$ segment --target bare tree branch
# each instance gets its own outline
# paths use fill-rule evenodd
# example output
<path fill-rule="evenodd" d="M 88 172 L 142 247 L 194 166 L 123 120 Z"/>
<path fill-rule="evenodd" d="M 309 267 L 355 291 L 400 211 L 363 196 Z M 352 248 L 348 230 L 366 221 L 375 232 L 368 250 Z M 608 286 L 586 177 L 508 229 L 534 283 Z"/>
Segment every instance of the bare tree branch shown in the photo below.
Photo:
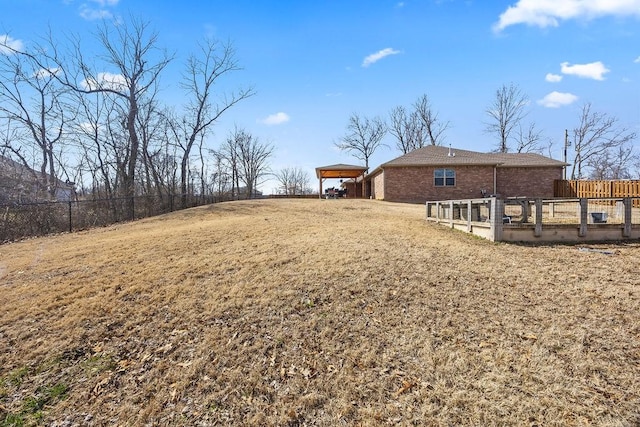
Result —
<path fill-rule="evenodd" d="M 278 190 L 280 194 L 289 195 L 296 195 L 307 194 L 310 192 L 309 185 L 310 179 L 308 173 L 300 168 L 295 167 L 293 168 L 284 168 L 274 173 L 274 175 L 279 184 Z"/>
<path fill-rule="evenodd" d="M 434 111 L 426 94 L 423 94 L 414 104 L 415 112 L 419 117 L 423 125 L 426 132 L 426 140 L 432 145 L 441 145 L 444 141 L 444 132 L 449 128 L 450 124 L 449 122 L 443 122 L 439 120 L 439 114 Z"/>
<path fill-rule="evenodd" d="M 504 85 L 496 91 L 495 98 L 493 102 L 486 111 L 491 120 L 486 124 L 485 131 L 497 135 L 499 140 L 496 149 L 497 152 L 505 153 L 509 151 L 509 139 L 514 128 L 519 125 L 522 119 L 526 116 L 525 107 L 528 102 L 528 97 L 523 93 L 519 87 L 512 83 L 508 86 Z"/>
<path fill-rule="evenodd" d="M 354 113 L 350 116 L 347 128 L 347 132 L 335 146 L 341 150 L 349 152 L 358 159 L 363 161 L 367 170 L 369 167 L 369 159 L 378 148 L 383 145 L 381 141 L 387 132 L 387 128 L 385 124 L 380 118 L 376 117 L 372 119 L 366 118 L 361 118 L 358 114 Z"/>
<path fill-rule="evenodd" d="M 519 153 L 535 153 L 542 154 L 546 148 L 551 148 L 544 145 L 544 137 L 542 131 L 536 128 L 535 122 L 531 122 L 526 130 L 518 123 L 518 129 L 516 133 L 515 140 L 517 145 L 516 152 Z"/>
<path fill-rule="evenodd" d="M 609 152 L 608 157 L 616 156 L 615 151 L 624 146 L 636 138 L 636 133 L 624 127 L 619 125 L 617 118 L 609 116 L 605 113 L 591 112 L 591 103 L 585 103 L 581 111 L 579 126 L 573 130 L 574 136 L 574 155 L 571 179 L 579 179 L 583 177 L 582 166 L 594 165 L 594 159 L 600 157 Z"/>
<path fill-rule="evenodd" d="M 416 111 L 408 113 L 403 106 L 396 106 L 389 114 L 390 118 L 389 131 L 396 139 L 396 148 L 404 154 L 408 153 L 424 145 L 427 134 L 423 123 Z"/>
<path fill-rule="evenodd" d="M 222 45 L 212 39 L 207 39 L 204 44 L 200 44 L 200 54 L 189 57 L 181 86 L 187 93 L 189 100 L 185 107 L 184 113 L 181 120 L 176 123 L 176 137 L 180 142 L 180 146 L 183 150 L 181 162 L 181 176 L 182 204 L 186 207 L 187 187 L 186 179 L 190 154 L 196 140 L 204 138 L 208 130 L 220 117 L 226 111 L 241 101 L 255 95 L 253 88 L 244 88 L 234 92 L 220 94 L 218 100 L 214 99 L 215 95 L 214 88 L 222 77 L 235 71 L 241 70 L 235 58 L 235 52 L 230 43 Z"/>

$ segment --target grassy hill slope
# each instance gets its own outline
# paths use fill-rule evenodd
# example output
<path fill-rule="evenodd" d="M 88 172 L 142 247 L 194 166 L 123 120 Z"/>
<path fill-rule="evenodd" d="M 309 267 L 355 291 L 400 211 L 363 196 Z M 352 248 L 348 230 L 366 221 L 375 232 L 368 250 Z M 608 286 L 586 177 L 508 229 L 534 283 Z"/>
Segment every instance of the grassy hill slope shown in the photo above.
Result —
<path fill-rule="evenodd" d="M 423 207 L 363 200 L 268 200 L 224 203 L 112 227 L 0 246 L 0 425 L 227 425 L 636 425 L 640 423 L 640 243 L 606 247 L 612 254 L 569 246 L 534 247 L 491 243 L 423 221 Z"/>

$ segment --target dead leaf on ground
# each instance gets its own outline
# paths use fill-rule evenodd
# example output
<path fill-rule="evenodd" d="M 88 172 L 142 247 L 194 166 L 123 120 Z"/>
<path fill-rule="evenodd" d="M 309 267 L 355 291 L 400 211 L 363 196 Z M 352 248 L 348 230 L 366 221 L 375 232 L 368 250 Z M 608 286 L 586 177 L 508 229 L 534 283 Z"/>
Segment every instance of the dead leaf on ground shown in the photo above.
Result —
<path fill-rule="evenodd" d="M 414 381 L 403 380 L 402 385 L 396 392 L 394 395 L 396 397 L 400 396 L 401 394 L 405 393 L 418 384 Z"/>

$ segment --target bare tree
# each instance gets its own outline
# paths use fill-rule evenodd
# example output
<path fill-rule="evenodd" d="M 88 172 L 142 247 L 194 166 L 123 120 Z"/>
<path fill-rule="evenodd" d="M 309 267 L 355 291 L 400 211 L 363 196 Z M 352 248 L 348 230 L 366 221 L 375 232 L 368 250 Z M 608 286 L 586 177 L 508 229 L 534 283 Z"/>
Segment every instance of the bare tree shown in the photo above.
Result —
<path fill-rule="evenodd" d="M 535 153 L 542 154 L 546 149 L 550 149 L 549 143 L 545 145 L 544 137 L 542 131 L 536 128 L 534 121 L 525 129 L 518 123 L 518 129 L 516 133 L 515 140 L 517 145 L 516 150 L 517 153 Z"/>
<path fill-rule="evenodd" d="M 486 111 L 491 120 L 486 125 L 485 131 L 492 134 L 496 134 L 499 140 L 496 149 L 497 152 L 505 153 L 509 151 L 509 139 L 514 128 L 519 125 L 522 120 L 526 115 L 525 108 L 528 103 L 528 98 L 517 85 L 512 83 L 508 86 L 504 85 L 496 91 L 495 99 Z"/>
<path fill-rule="evenodd" d="M 65 88 L 56 80 L 57 69 L 43 67 L 37 52 L 29 53 L 16 50 L 0 41 L 0 49 L 6 53 L 0 54 L 0 115 L 10 127 L 15 127 L 10 131 L 21 138 L 5 142 L 6 146 L 21 160 L 26 167 L 30 167 L 24 148 L 29 147 L 36 149 L 38 158 L 32 160 L 39 165 L 39 174 L 36 178 L 42 193 L 47 194 L 51 197 L 55 196 L 58 184 L 55 151 L 62 142 L 64 132 L 73 116 L 73 110 L 64 104 Z"/>
<path fill-rule="evenodd" d="M 420 147 L 424 146 L 426 135 L 424 125 L 416 110 L 408 114 L 404 106 L 398 106 L 391 110 L 389 117 L 390 121 L 388 130 L 396 139 L 396 148 L 404 154 L 408 153 Z"/>
<path fill-rule="evenodd" d="M 628 156 L 620 156 L 618 150 L 636 138 L 636 133 L 620 125 L 617 118 L 611 117 L 605 113 L 591 112 L 591 103 L 586 103 L 581 110 L 580 121 L 578 127 L 573 130 L 574 136 L 574 157 L 571 175 L 571 179 L 579 179 L 583 177 L 583 166 L 595 165 L 596 159 L 611 158 L 615 158 L 624 159 Z M 605 158 L 605 153 L 608 153 Z"/>
<path fill-rule="evenodd" d="M 441 145 L 444 139 L 444 133 L 449 127 L 449 122 L 443 122 L 439 120 L 438 113 L 434 111 L 426 94 L 420 97 L 413 105 L 413 110 L 409 112 L 402 106 L 395 107 L 390 113 L 390 118 L 389 131 L 396 139 L 396 146 L 398 150 L 405 154 L 427 144 L 436 145 Z"/>
<path fill-rule="evenodd" d="M 220 162 L 219 166 L 226 170 L 227 177 L 226 181 L 230 182 L 230 198 L 234 199 L 239 196 L 240 168 L 240 155 L 238 146 L 241 130 L 235 127 L 234 131 L 230 133 L 221 146 L 218 152 Z"/>
<path fill-rule="evenodd" d="M 81 163 L 87 169 L 80 172 L 88 174 L 91 178 L 92 194 L 99 195 L 103 190 L 106 197 L 111 198 L 115 197 L 114 190 L 116 173 L 117 169 L 116 164 L 120 156 L 110 150 L 111 145 L 107 139 L 109 135 L 109 124 L 118 117 L 112 109 L 113 105 L 110 101 L 106 102 L 105 97 L 96 94 L 92 96 L 85 96 L 77 93 L 75 97 L 78 108 L 78 120 L 73 124 L 72 137 L 76 142 L 81 151 Z"/>
<path fill-rule="evenodd" d="M 240 90 L 226 94 L 220 94 L 216 100 L 214 88 L 222 77 L 235 71 L 241 70 L 235 57 L 235 51 L 229 43 L 223 44 L 208 38 L 200 47 L 199 55 L 191 55 L 188 60 L 182 84 L 182 88 L 186 90 L 189 100 L 185 106 L 182 118 L 175 123 L 174 132 L 182 153 L 180 174 L 181 178 L 182 204 L 186 207 L 187 189 L 187 175 L 189 168 L 189 157 L 193 147 L 198 139 L 202 141 L 210 128 L 220 117 L 223 113 L 242 100 L 254 95 L 254 90 L 250 88 Z M 205 161 L 201 158 L 201 164 Z"/>
<path fill-rule="evenodd" d="M 283 168 L 273 174 L 275 176 L 279 184 L 278 190 L 280 194 L 289 195 L 299 195 L 308 193 L 310 179 L 308 173 L 300 168 L 295 167 L 293 168 Z"/>
<path fill-rule="evenodd" d="M 335 144 L 337 148 L 350 153 L 358 159 L 363 161 L 367 170 L 369 167 L 369 159 L 382 144 L 382 140 L 387 131 L 386 125 L 380 118 L 376 117 L 372 119 L 366 118 L 361 118 L 357 113 L 353 113 L 349 119 L 346 135 L 341 138 L 339 142 Z"/>
<path fill-rule="evenodd" d="M 128 205 L 129 215 L 133 215 L 133 197 L 135 193 L 136 175 L 141 150 L 140 115 L 145 103 L 152 103 L 161 73 L 169 63 L 173 59 L 157 47 L 158 34 L 150 31 L 148 23 L 132 18 L 127 22 L 110 23 L 105 20 L 95 36 L 104 52 L 89 59 L 84 58 L 79 37 L 69 39 L 70 52 L 65 55 L 61 52 L 59 43 L 49 34 L 45 46 L 38 47 L 38 53 L 44 60 L 40 61 L 37 55 L 30 56 L 37 60 L 42 69 L 50 70 L 53 77 L 66 88 L 81 94 L 100 93 L 114 104 L 114 117 L 124 133 L 119 132 L 114 124 L 110 124 L 110 135 L 121 139 L 116 143 L 127 148 L 117 169 L 117 182 L 122 189 L 122 194 L 128 197 Z M 115 69 L 118 73 L 105 72 L 109 69 Z M 94 65 L 97 58 L 99 65 Z"/>
<path fill-rule="evenodd" d="M 598 155 L 592 157 L 585 163 L 591 171 L 589 177 L 593 179 L 606 180 L 632 179 L 634 165 L 640 158 L 631 145 L 623 145 L 613 149 L 608 150 Z"/>
<path fill-rule="evenodd" d="M 165 145 L 170 142 L 166 139 L 168 124 L 164 119 L 166 115 L 165 111 L 161 110 L 161 106 L 153 99 L 145 99 L 146 102 L 142 103 L 139 109 L 137 126 L 141 144 L 140 151 L 141 161 L 139 162 L 140 172 L 137 179 L 140 183 L 139 187 L 143 189 L 147 195 L 156 194 L 160 200 L 164 199 L 166 193 L 171 193 L 163 185 L 159 169 L 162 165 L 157 160 L 165 150 Z"/>
<path fill-rule="evenodd" d="M 246 197 L 249 198 L 256 194 L 257 186 L 261 184 L 264 177 L 268 174 L 269 170 L 268 161 L 272 154 L 273 148 L 270 144 L 262 143 L 258 138 L 243 130 L 236 129 L 232 137 L 235 140 L 241 172 L 239 178 L 244 183 L 246 192 Z"/>
<path fill-rule="evenodd" d="M 209 151 L 213 159 L 213 172 L 211 176 L 211 181 L 214 195 L 221 199 L 225 199 L 231 191 L 230 186 L 232 181 L 229 172 L 229 170 L 225 155 L 222 151 L 210 150 Z"/>
<path fill-rule="evenodd" d="M 438 113 L 434 111 L 426 94 L 423 94 L 414 104 L 415 112 L 420 119 L 426 133 L 426 139 L 432 146 L 441 145 L 444 141 L 444 132 L 449 128 L 450 124 L 448 121 L 444 122 L 440 121 Z"/>

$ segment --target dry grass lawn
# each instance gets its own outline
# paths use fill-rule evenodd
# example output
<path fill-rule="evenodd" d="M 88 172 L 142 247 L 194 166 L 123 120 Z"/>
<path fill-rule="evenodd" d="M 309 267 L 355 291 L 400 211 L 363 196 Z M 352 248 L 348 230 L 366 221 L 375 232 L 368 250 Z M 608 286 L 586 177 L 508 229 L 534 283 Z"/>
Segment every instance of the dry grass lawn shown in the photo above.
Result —
<path fill-rule="evenodd" d="M 266 200 L 217 204 L 132 223 L 0 246 L 0 425 L 104 426 L 276 425 L 280 426 L 401 425 L 640 426 L 640 243 L 590 245 L 591 251 L 568 245 L 530 246 L 491 243 L 424 221 L 424 207 L 363 200 Z"/>

